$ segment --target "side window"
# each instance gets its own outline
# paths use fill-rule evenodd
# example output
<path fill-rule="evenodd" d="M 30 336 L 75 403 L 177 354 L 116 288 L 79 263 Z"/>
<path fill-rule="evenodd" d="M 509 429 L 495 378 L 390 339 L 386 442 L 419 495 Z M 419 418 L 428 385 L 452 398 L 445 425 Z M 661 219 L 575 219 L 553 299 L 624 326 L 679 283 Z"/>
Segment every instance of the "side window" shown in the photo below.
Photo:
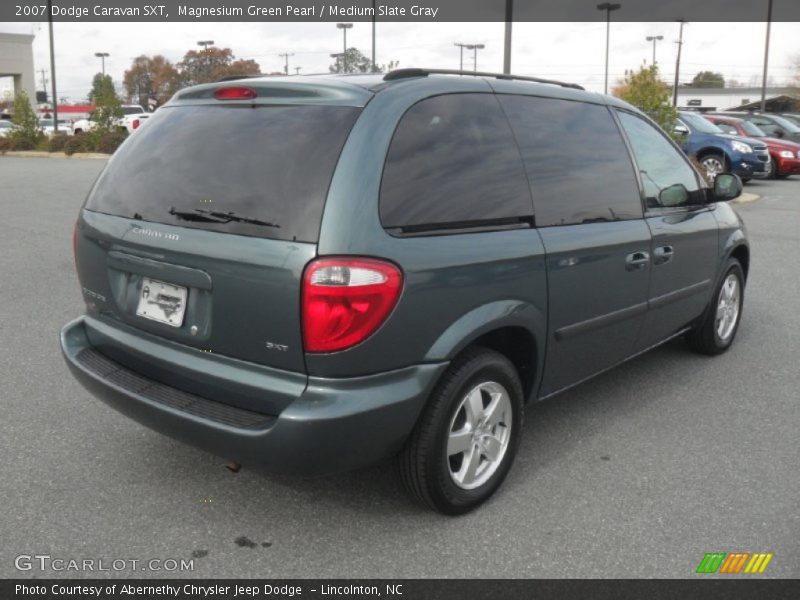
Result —
<path fill-rule="evenodd" d="M 539 227 L 642 218 L 642 210 L 639 190 L 630 158 L 622 137 L 606 106 L 551 98 L 506 95 L 499 98 L 512 125 L 523 159 L 529 180 L 536 213 L 536 222 Z"/>
<path fill-rule="evenodd" d="M 411 107 L 399 122 L 388 151 L 382 179 L 380 197 L 380 217 L 384 228 L 425 228 L 431 226 L 455 226 L 532 216 L 533 209 L 521 159 L 507 120 L 493 94 L 451 94 L 426 99 Z"/>
<path fill-rule="evenodd" d="M 714 124 L 724 132 L 724 133 L 738 135 L 738 130 L 732 125 L 728 123 L 720 121 L 715 121 Z"/>
<path fill-rule="evenodd" d="M 780 128 L 772 121 L 768 119 L 760 117 L 753 117 L 751 121 L 753 123 L 762 129 L 767 133 L 771 135 L 775 135 Z"/>
<path fill-rule="evenodd" d="M 669 143 L 664 134 L 642 118 L 623 111 L 618 111 L 619 118 L 630 141 L 641 175 L 648 208 L 668 208 L 702 204 L 705 198 L 705 191 L 701 189 L 694 171 L 683 156 Z"/>

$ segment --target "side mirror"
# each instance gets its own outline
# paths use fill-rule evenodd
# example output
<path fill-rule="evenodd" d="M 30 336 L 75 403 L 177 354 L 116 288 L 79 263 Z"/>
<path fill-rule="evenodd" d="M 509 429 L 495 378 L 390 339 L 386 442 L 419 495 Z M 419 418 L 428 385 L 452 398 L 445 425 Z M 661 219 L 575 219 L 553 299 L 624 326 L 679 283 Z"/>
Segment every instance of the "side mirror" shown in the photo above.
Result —
<path fill-rule="evenodd" d="M 659 205 L 663 207 L 677 207 L 686 205 L 688 203 L 689 193 L 686 187 L 682 184 L 675 184 L 661 190 L 658 197 Z"/>
<path fill-rule="evenodd" d="M 713 185 L 712 194 L 712 201 L 726 201 L 734 199 L 741 195 L 743 188 L 742 182 L 738 175 L 731 173 L 721 173 L 716 175 Z"/>
<path fill-rule="evenodd" d="M 673 132 L 677 135 L 686 135 L 690 134 L 688 129 L 685 125 L 679 123 L 674 126 Z"/>

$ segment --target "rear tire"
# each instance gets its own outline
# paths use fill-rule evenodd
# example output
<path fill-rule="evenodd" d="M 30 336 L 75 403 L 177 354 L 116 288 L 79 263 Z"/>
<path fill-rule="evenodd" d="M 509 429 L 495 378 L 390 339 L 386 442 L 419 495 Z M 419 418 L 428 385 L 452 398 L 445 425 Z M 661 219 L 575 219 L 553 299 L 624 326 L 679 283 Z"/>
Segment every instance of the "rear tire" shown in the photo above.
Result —
<path fill-rule="evenodd" d="M 694 351 L 711 356 L 720 354 L 728 350 L 734 341 L 738 329 L 743 307 L 745 278 L 740 262 L 734 258 L 730 258 L 726 266 L 725 273 L 717 287 L 708 308 L 701 319 L 686 336 L 688 343 Z"/>
<path fill-rule="evenodd" d="M 415 428 L 400 454 L 400 470 L 403 483 L 411 497 L 437 511 L 451 515 L 463 514 L 475 508 L 488 499 L 499 487 L 510 469 L 519 445 L 524 413 L 522 386 L 515 368 L 505 356 L 492 350 L 476 347 L 463 352 L 451 365 L 435 388 Z"/>

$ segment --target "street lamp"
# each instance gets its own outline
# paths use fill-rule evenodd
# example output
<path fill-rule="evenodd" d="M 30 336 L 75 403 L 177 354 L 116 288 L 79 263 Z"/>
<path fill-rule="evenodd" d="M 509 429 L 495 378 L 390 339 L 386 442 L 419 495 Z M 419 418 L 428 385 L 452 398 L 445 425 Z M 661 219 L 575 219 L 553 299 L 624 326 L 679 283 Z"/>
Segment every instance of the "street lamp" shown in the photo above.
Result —
<path fill-rule="evenodd" d="M 646 39 L 648 42 L 652 42 L 653 46 L 653 59 L 652 64 L 656 66 L 656 46 L 657 42 L 664 39 L 663 35 L 659 35 L 657 36 L 647 36 Z"/>
<path fill-rule="evenodd" d="M 469 47 L 469 45 L 468 44 L 460 43 L 457 42 L 453 44 L 460 49 L 460 63 L 459 70 L 463 72 L 463 52 L 465 47 Z"/>
<path fill-rule="evenodd" d="M 105 58 L 109 57 L 110 55 L 109 53 L 105 52 L 97 52 L 93 55 L 101 59 L 102 68 L 102 72 L 103 78 L 105 75 Z"/>
<path fill-rule="evenodd" d="M 336 25 L 337 29 L 341 29 L 343 32 L 343 60 L 342 58 L 343 65 L 342 72 L 347 73 L 347 57 L 346 59 L 347 45 L 346 40 L 347 30 L 353 27 L 353 23 L 337 23 Z"/>
<path fill-rule="evenodd" d="M 208 47 L 214 45 L 214 40 L 202 40 L 197 42 L 197 46 L 203 46 L 205 54 L 206 70 L 206 76 L 210 75 L 210 63 L 209 58 Z"/>
<path fill-rule="evenodd" d="M 608 79 L 609 57 L 610 27 L 610 13 L 621 8 L 621 4 L 605 2 L 597 5 L 597 10 L 606 11 L 606 23 L 607 23 L 606 40 L 605 73 L 604 93 L 608 94 Z"/>
<path fill-rule="evenodd" d="M 476 72 L 477 70 L 477 50 L 486 48 L 484 44 L 475 44 L 467 47 L 473 50 L 473 71 Z"/>

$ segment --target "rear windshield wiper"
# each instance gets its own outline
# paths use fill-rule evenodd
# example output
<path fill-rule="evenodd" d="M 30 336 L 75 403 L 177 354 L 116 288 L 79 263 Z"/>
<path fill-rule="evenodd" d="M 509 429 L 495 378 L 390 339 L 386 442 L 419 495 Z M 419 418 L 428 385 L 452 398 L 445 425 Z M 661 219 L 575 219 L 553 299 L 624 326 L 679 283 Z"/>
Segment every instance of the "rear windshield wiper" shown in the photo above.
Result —
<path fill-rule="evenodd" d="M 170 207 L 169 214 L 185 220 L 219 223 L 239 222 L 267 227 L 280 228 L 280 226 L 276 224 L 254 218 L 236 215 L 234 212 L 227 212 L 199 209 L 193 209 L 188 211 L 180 210 Z"/>

